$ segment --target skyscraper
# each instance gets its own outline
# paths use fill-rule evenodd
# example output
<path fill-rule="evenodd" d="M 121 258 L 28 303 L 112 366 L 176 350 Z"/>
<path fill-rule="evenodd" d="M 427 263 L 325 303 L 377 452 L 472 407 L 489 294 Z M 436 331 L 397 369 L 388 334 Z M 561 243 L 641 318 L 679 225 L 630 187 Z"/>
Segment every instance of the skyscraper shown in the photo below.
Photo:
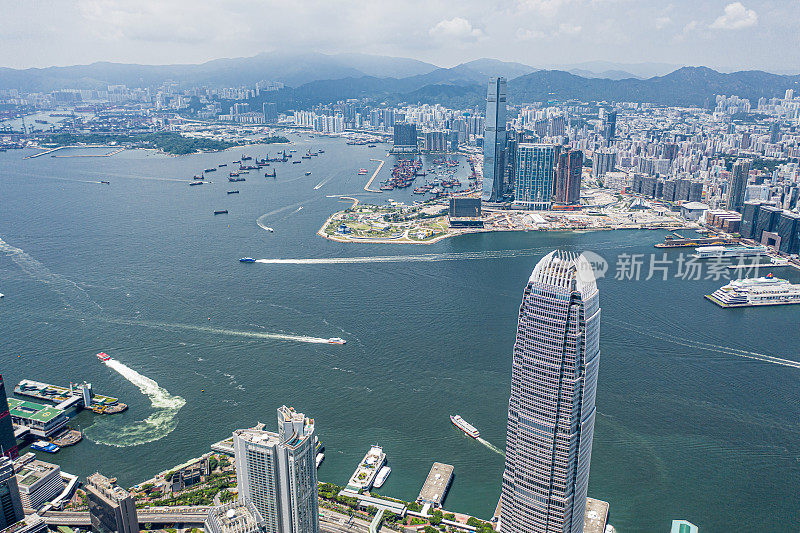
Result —
<path fill-rule="evenodd" d="M 24 518 L 24 514 L 19 490 L 12 461 L 8 457 L 0 456 L 0 530 L 4 529 L 16 523 Z"/>
<path fill-rule="evenodd" d="M 503 193 L 503 173 L 505 166 L 506 129 L 506 79 L 502 77 L 497 78 L 491 77 L 488 84 L 485 130 L 483 150 L 484 154 L 483 171 L 483 185 L 482 200 L 494 202 L 501 200 Z"/>
<path fill-rule="evenodd" d="M 580 189 L 583 164 L 583 153 L 579 150 L 570 150 L 568 147 L 559 154 L 557 163 L 554 196 L 554 202 L 568 205 L 580 203 Z"/>
<path fill-rule="evenodd" d="M 616 131 L 617 111 L 615 110 L 610 112 L 607 116 L 605 121 L 605 125 L 603 133 L 606 141 L 609 142 L 615 137 Z"/>
<path fill-rule="evenodd" d="M 595 397 L 599 360 L 599 328 L 600 314 L 598 290 L 589 262 L 582 256 L 562 251 L 553 251 L 538 262 L 531 275 L 523 294 L 513 355 L 511 392 L 508 411 L 506 452 L 501 501 L 501 533 L 581 533 L 583 528 L 595 414 Z"/>
<path fill-rule="evenodd" d="M 286 406 L 282 406 L 278 411 L 278 433 L 252 429 L 242 429 L 234 432 L 234 449 L 239 497 L 253 504 L 262 517 L 266 533 L 319 533 L 319 520 L 314 435 L 314 421 Z"/>
<path fill-rule="evenodd" d="M 106 477 L 99 472 L 87 477 L 87 482 L 84 487 L 86 492 L 89 510 L 92 531 L 98 533 L 139 533 L 139 528 L 138 518 L 134 499 L 129 492 L 116 484 L 116 479 Z"/>
<path fill-rule="evenodd" d="M 417 129 L 415 124 L 399 123 L 395 123 L 393 127 L 394 131 L 393 146 L 393 152 L 416 152 L 418 147 L 417 142 Z"/>
<path fill-rule="evenodd" d="M 742 209 L 745 199 L 746 187 L 751 167 L 751 159 L 739 159 L 734 163 L 732 171 L 728 181 L 726 209 L 731 210 L 738 210 Z"/>
<path fill-rule="evenodd" d="M 555 166 L 560 147 L 555 145 L 535 143 L 524 143 L 517 146 L 517 158 L 515 188 L 515 204 L 528 209 L 545 210 L 550 209 L 552 202 Z"/>
<path fill-rule="evenodd" d="M 16 439 L 14 433 L 13 425 L 2 375 L 0 375 L 0 454 L 14 459 L 18 457 L 18 451 Z"/>

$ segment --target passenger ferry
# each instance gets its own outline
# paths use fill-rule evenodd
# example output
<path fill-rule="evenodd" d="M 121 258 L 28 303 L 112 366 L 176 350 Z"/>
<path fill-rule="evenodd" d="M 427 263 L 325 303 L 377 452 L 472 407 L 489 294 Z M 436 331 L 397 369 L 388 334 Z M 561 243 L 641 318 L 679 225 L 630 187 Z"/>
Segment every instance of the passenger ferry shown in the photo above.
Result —
<path fill-rule="evenodd" d="M 378 488 L 382 487 L 392 470 L 390 466 L 383 466 L 379 471 L 373 483 L 373 488 Z"/>
<path fill-rule="evenodd" d="M 99 352 L 101 353 L 96 354 L 96 356 L 100 361 L 105 362 L 111 359 L 112 359 L 111 356 L 104 352 Z"/>
<path fill-rule="evenodd" d="M 702 246 L 696 248 L 692 257 L 699 259 L 718 258 L 732 258 L 749 257 L 763 255 L 767 254 L 767 248 L 763 246 Z"/>
<path fill-rule="evenodd" d="M 466 434 L 471 437 L 477 439 L 480 435 L 479 430 L 467 422 L 459 415 L 451 415 L 450 418 L 452 423 Z"/>
<path fill-rule="evenodd" d="M 800 284 L 793 284 L 784 279 L 776 278 L 771 273 L 764 277 L 734 280 L 705 297 L 721 307 L 740 307 L 770 305 L 800 304 Z"/>
<path fill-rule="evenodd" d="M 341 345 L 346 344 L 347 341 L 343 339 L 338 337 L 333 337 L 335 338 L 329 338 L 327 342 L 331 344 L 337 344 Z"/>
<path fill-rule="evenodd" d="M 60 449 L 58 446 L 50 442 L 42 440 L 38 440 L 30 445 L 31 449 L 48 453 L 57 453 Z"/>

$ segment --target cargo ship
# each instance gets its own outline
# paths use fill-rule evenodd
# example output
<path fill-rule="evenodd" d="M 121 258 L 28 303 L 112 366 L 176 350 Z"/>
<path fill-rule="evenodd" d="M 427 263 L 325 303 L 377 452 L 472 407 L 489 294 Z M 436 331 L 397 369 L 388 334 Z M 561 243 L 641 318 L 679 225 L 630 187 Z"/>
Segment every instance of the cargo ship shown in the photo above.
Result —
<path fill-rule="evenodd" d="M 473 426 L 467 422 L 459 415 L 451 415 L 450 417 L 451 421 L 455 426 L 461 430 L 467 435 L 471 437 L 476 439 L 480 436 L 480 432 Z"/>
<path fill-rule="evenodd" d="M 792 284 L 787 280 L 774 277 L 771 273 L 764 277 L 734 280 L 705 297 L 714 303 L 724 308 L 735 307 L 800 304 L 800 284 Z"/>

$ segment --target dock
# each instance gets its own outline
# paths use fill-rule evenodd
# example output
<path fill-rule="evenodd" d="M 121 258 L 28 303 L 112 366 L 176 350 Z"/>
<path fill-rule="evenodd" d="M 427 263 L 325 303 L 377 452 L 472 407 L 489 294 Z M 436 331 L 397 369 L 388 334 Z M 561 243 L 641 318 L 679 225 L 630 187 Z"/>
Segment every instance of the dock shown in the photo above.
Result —
<path fill-rule="evenodd" d="M 606 529 L 609 509 L 609 504 L 603 501 L 587 497 L 586 502 L 584 522 L 583 533 L 604 533 Z"/>
<path fill-rule="evenodd" d="M 380 163 L 366 184 L 364 190 L 368 192 L 373 192 L 380 193 L 383 191 L 378 190 L 374 190 L 370 188 L 374 180 L 382 168 L 385 162 L 384 160 L 370 159 L 371 161 L 380 162 Z"/>
<path fill-rule="evenodd" d="M 440 508 L 444 500 L 452 482 L 454 467 L 443 463 L 434 462 L 416 501 L 419 503 L 430 505 L 436 508 Z"/>
<path fill-rule="evenodd" d="M 116 398 L 94 393 L 90 383 L 75 384 L 71 383 L 69 388 L 53 385 L 32 380 L 21 380 L 14 389 L 15 394 L 55 403 L 57 409 L 65 411 L 71 408 L 85 408 L 99 414 L 114 414 L 122 412 L 127 409 L 127 405 L 121 402 Z"/>
<path fill-rule="evenodd" d="M 674 248 L 689 247 L 710 246 L 714 245 L 718 246 L 738 244 L 738 240 L 730 238 L 720 237 L 686 238 L 676 238 L 668 236 L 663 243 L 658 243 L 653 246 L 660 248 Z"/>

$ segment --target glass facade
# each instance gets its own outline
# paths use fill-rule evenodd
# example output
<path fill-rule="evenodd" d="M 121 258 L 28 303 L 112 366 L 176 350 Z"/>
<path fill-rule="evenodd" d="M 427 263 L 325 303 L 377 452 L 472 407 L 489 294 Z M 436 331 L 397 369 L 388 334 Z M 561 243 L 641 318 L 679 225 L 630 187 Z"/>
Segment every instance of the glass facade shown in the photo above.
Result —
<path fill-rule="evenodd" d="M 554 251 L 542 259 L 535 268 L 525 289 L 519 315 L 517 334 L 513 352 L 511 392 L 508 411 L 506 457 L 502 488 L 500 529 L 501 533 L 580 533 L 583 529 L 595 413 L 595 397 L 599 360 L 599 327 L 600 311 L 597 287 L 588 260 L 569 252 Z"/>
<path fill-rule="evenodd" d="M 551 208 L 553 195 L 555 164 L 559 151 L 559 147 L 554 145 L 534 143 L 523 143 L 518 146 L 517 151 L 516 179 L 515 188 L 515 204 L 528 209 L 541 210 L 547 210 Z"/>
<path fill-rule="evenodd" d="M 503 190 L 503 180 L 505 164 L 506 126 L 506 78 L 491 78 L 488 85 L 485 130 L 483 150 L 484 156 L 483 167 L 482 200 L 492 202 L 496 202 L 502 200 Z"/>

